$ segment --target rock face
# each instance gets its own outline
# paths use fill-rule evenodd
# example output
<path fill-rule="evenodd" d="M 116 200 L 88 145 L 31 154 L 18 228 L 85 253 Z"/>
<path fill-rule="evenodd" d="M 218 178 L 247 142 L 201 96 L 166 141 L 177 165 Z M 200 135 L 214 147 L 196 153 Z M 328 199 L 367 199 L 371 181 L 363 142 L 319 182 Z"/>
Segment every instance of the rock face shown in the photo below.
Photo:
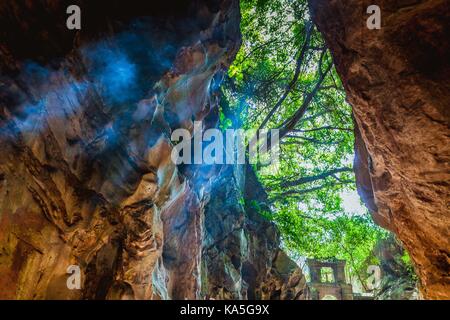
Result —
<path fill-rule="evenodd" d="M 333 55 L 337 70 L 341 77 L 354 113 L 357 129 L 355 149 L 357 153 L 355 161 L 358 187 L 361 196 L 371 211 L 376 222 L 395 233 L 410 254 L 421 281 L 421 293 L 425 298 L 436 299 L 450 298 L 450 212 L 449 207 L 450 191 L 450 140 L 449 117 L 450 93 L 450 2 L 446 0 L 386 0 L 374 1 L 381 9 L 381 30 L 369 30 L 366 25 L 368 1 L 358 0 L 342 1 L 334 0 L 311 0 L 310 5 L 315 22 L 324 35 Z"/>
<path fill-rule="evenodd" d="M 223 71 L 231 63 L 240 44 L 239 19 L 239 3 L 235 0 L 167 0 L 158 5 L 147 1 L 97 1 L 8 1 L 0 2 L 0 124 L 0 288 L 0 299 L 143 299 L 262 298 L 304 299 L 304 278 L 299 269 L 279 248 L 279 238 L 275 227 L 239 201 L 251 182 L 253 191 L 259 184 L 246 166 L 206 167 L 202 166 L 178 167 L 171 161 L 171 132 L 178 128 L 192 129 L 194 120 L 203 121 L 205 128 L 216 126 L 218 121 L 218 100 L 215 93 Z M 66 28 L 66 7 L 74 2 L 82 9 L 82 31 L 71 31 Z M 81 289 L 69 290 L 67 268 L 72 265 L 79 266 L 81 273 Z"/>
<path fill-rule="evenodd" d="M 210 198 L 206 201 L 204 231 L 205 236 L 203 240 L 202 270 L 203 278 L 202 291 L 205 298 L 222 299 L 245 299 L 298 300 L 307 298 L 306 281 L 301 271 L 295 263 L 288 258 L 284 252 L 279 249 L 280 242 L 278 233 L 274 225 L 263 218 L 258 210 L 260 204 L 267 203 L 267 196 L 250 166 L 220 166 L 220 173 L 215 175 L 217 179 L 209 184 L 204 193 Z"/>
<path fill-rule="evenodd" d="M 381 267 L 381 279 L 380 288 L 376 291 L 375 299 L 380 300 L 416 300 L 418 296 L 417 280 L 411 265 L 404 261 L 405 254 L 404 250 L 398 242 L 392 235 L 389 238 L 381 240 L 377 245 L 375 249 L 375 255 L 379 258 Z"/>

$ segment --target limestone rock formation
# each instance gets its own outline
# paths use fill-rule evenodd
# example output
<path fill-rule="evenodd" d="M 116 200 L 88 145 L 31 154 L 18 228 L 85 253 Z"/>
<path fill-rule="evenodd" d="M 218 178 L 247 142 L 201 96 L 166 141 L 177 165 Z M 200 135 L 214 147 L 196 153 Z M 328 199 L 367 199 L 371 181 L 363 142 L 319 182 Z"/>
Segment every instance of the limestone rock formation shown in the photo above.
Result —
<path fill-rule="evenodd" d="M 235 0 L 200 0 L 128 1 L 126 6 L 119 0 L 76 0 L 82 11 L 82 30 L 74 31 L 66 29 L 66 7 L 74 1 L 0 1 L 0 146 L 0 291 L 0 299 L 134 299 L 267 298 L 302 299 L 305 283 L 300 269 L 279 250 L 279 238 L 274 226 L 238 202 L 252 176 L 246 167 L 177 167 L 171 160 L 170 132 L 178 128 L 192 129 L 194 120 L 203 120 L 205 127 L 214 127 L 218 121 L 218 104 L 215 94 L 223 72 L 231 62 L 240 44 L 239 19 L 239 3 Z M 81 290 L 69 290 L 66 284 L 69 265 L 79 266 L 81 271 Z"/>
<path fill-rule="evenodd" d="M 450 84 L 450 2 L 446 0 L 381 0 L 371 3 L 361 0 L 309 0 L 314 20 L 330 48 L 353 110 L 357 128 L 355 165 L 359 192 L 371 211 L 376 222 L 395 233 L 411 256 L 421 281 L 421 292 L 425 298 L 438 299 L 450 298 L 450 212 L 449 208 L 450 190 L 450 131 L 449 126 Z M 368 18 L 367 7 L 371 4 L 377 4 L 381 10 L 381 29 L 368 30 L 366 23 Z"/>
<path fill-rule="evenodd" d="M 263 218 L 254 203 L 267 204 L 267 196 L 250 166 L 220 166 L 220 172 L 204 192 L 210 198 L 206 202 L 205 215 L 202 263 L 202 270 L 204 282 L 202 288 L 205 298 L 222 299 L 243 299 L 298 300 L 307 298 L 306 281 L 301 271 L 295 263 L 289 259 L 285 253 L 279 249 L 280 242 L 278 233 L 273 224 Z"/>
<path fill-rule="evenodd" d="M 380 259 L 381 273 L 381 280 L 380 287 L 376 290 L 375 299 L 380 300 L 416 300 L 418 297 L 417 278 L 410 264 L 403 259 L 406 257 L 404 250 L 396 239 L 392 235 L 386 239 L 380 240 L 375 249 L 375 255 Z"/>

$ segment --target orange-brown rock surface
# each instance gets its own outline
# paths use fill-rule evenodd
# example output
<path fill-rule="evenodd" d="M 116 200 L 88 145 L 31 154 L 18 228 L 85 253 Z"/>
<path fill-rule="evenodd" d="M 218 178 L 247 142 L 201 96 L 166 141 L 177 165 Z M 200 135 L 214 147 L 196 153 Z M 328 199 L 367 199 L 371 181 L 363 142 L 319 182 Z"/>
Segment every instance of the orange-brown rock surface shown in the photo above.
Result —
<path fill-rule="evenodd" d="M 357 126 L 356 150 L 358 155 L 355 161 L 359 192 L 371 211 L 375 221 L 396 234 L 410 254 L 421 281 L 421 292 L 425 298 L 436 299 L 450 298 L 450 133 L 449 124 L 450 112 L 450 2 L 446 0 L 382 0 L 374 1 L 352 0 L 309 0 L 314 20 L 330 48 L 353 110 Z M 365 24 L 370 15 L 365 13 L 369 5 L 378 5 L 381 9 L 381 30 L 369 30 Z"/>
<path fill-rule="evenodd" d="M 172 163 L 170 133 L 177 128 L 192 129 L 193 120 L 204 120 L 206 126 L 215 126 L 218 120 L 217 103 L 214 92 L 220 82 L 221 74 L 231 62 L 240 44 L 239 19 L 239 4 L 237 0 L 152 1 L 82 0 L 78 1 L 21 1 L 0 1 L 0 176 L 0 299 L 152 299 L 253 298 L 304 299 L 305 281 L 300 269 L 279 250 L 279 237 L 274 226 L 255 213 L 247 212 L 240 200 L 249 183 L 258 184 L 247 177 L 246 166 L 178 167 Z M 67 30 L 65 10 L 73 2 L 82 9 L 82 29 L 78 31 Z M 81 271 L 81 289 L 70 290 L 66 285 L 69 265 L 78 265 Z"/>

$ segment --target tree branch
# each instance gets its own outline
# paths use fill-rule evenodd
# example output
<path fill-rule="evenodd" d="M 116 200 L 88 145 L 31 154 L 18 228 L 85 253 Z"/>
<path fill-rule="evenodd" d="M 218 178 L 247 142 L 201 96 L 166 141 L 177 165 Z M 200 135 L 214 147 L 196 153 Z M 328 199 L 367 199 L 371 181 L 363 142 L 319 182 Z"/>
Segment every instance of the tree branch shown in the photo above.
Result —
<path fill-rule="evenodd" d="M 341 185 L 344 183 L 335 183 L 333 184 L 323 184 L 319 186 L 311 188 L 299 190 L 288 190 L 277 195 L 270 199 L 269 203 L 273 203 L 278 200 L 282 199 L 286 199 L 286 197 L 290 197 L 290 198 L 299 200 L 303 199 L 299 196 L 303 195 L 317 191 L 327 187 L 332 187 Z"/>
<path fill-rule="evenodd" d="M 301 107 L 297 110 L 295 114 L 284 123 L 280 129 L 279 139 L 283 138 L 286 134 L 293 130 L 299 121 L 304 115 L 309 105 L 313 99 L 320 87 L 324 79 L 333 66 L 331 62 L 326 68 L 325 72 L 320 71 L 319 79 L 316 84 L 313 90 L 309 93 L 308 93 L 303 102 Z"/>
<path fill-rule="evenodd" d="M 296 67 L 293 79 L 291 81 L 286 88 L 283 94 L 262 122 L 259 128 L 260 131 L 268 122 L 278 109 L 283 103 L 288 96 L 291 91 L 294 87 L 300 76 L 301 68 L 306 53 L 308 48 L 311 37 L 313 26 L 312 22 L 308 27 L 306 34 L 306 38 L 296 62 Z"/>
<path fill-rule="evenodd" d="M 297 186 L 303 184 L 319 180 L 322 180 L 326 178 L 334 175 L 338 173 L 347 172 L 352 172 L 353 170 L 352 168 L 348 167 L 341 167 L 343 168 L 338 168 L 328 171 L 322 173 L 317 175 L 307 177 L 303 177 L 292 181 L 288 181 L 280 184 L 280 186 L 284 188 L 289 187 Z"/>
<path fill-rule="evenodd" d="M 303 130 L 297 129 L 293 129 L 292 132 L 297 132 L 304 133 L 317 131 L 326 130 L 336 130 L 353 132 L 353 129 L 351 128 L 336 127 L 330 126 L 323 126 L 325 127 L 321 127 L 309 129 Z"/>
<path fill-rule="evenodd" d="M 299 190 L 290 190 L 283 192 L 280 194 L 274 197 L 271 201 L 272 203 L 276 201 L 278 199 L 282 199 L 290 195 L 303 195 L 309 193 L 311 193 L 317 191 L 326 187 L 328 185 L 323 185 L 319 186 L 307 189 Z"/>
<path fill-rule="evenodd" d="M 305 137 L 301 136 L 291 135 L 287 135 L 284 137 L 288 138 L 299 139 L 307 141 L 315 144 L 324 145 L 337 145 L 341 143 L 340 141 L 322 141 L 312 138 Z M 284 141 L 280 143 L 283 144 L 287 145 L 292 144 L 300 144 L 298 145 L 304 144 L 303 142 L 295 141 Z"/>

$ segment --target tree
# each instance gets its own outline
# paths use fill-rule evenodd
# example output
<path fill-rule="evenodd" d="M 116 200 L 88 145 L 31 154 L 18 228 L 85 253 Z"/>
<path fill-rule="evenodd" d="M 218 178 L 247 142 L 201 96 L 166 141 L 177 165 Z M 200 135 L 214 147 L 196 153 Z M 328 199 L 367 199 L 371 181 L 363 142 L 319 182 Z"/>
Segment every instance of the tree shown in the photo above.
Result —
<path fill-rule="evenodd" d="M 269 166 L 256 166 L 258 176 L 268 192 L 273 213 L 270 217 L 278 224 L 285 244 L 291 254 L 319 258 L 333 257 L 346 258 L 355 275 L 370 255 L 377 238 L 382 237 L 382 231 L 372 223 L 368 215 L 356 216 L 344 210 L 342 204 L 342 192 L 356 189 L 352 167 L 353 149 L 353 123 L 350 106 L 345 102 L 345 92 L 333 65 L 331 56 L 320 34 L 310 19 L 306 0 L 242 0 L 241 4 L 243 45 L 228 73 L 223 90 L 222 106 L 223 118 L 247 129 L 280 129 L 281 164 L 278 171 Z"/>

